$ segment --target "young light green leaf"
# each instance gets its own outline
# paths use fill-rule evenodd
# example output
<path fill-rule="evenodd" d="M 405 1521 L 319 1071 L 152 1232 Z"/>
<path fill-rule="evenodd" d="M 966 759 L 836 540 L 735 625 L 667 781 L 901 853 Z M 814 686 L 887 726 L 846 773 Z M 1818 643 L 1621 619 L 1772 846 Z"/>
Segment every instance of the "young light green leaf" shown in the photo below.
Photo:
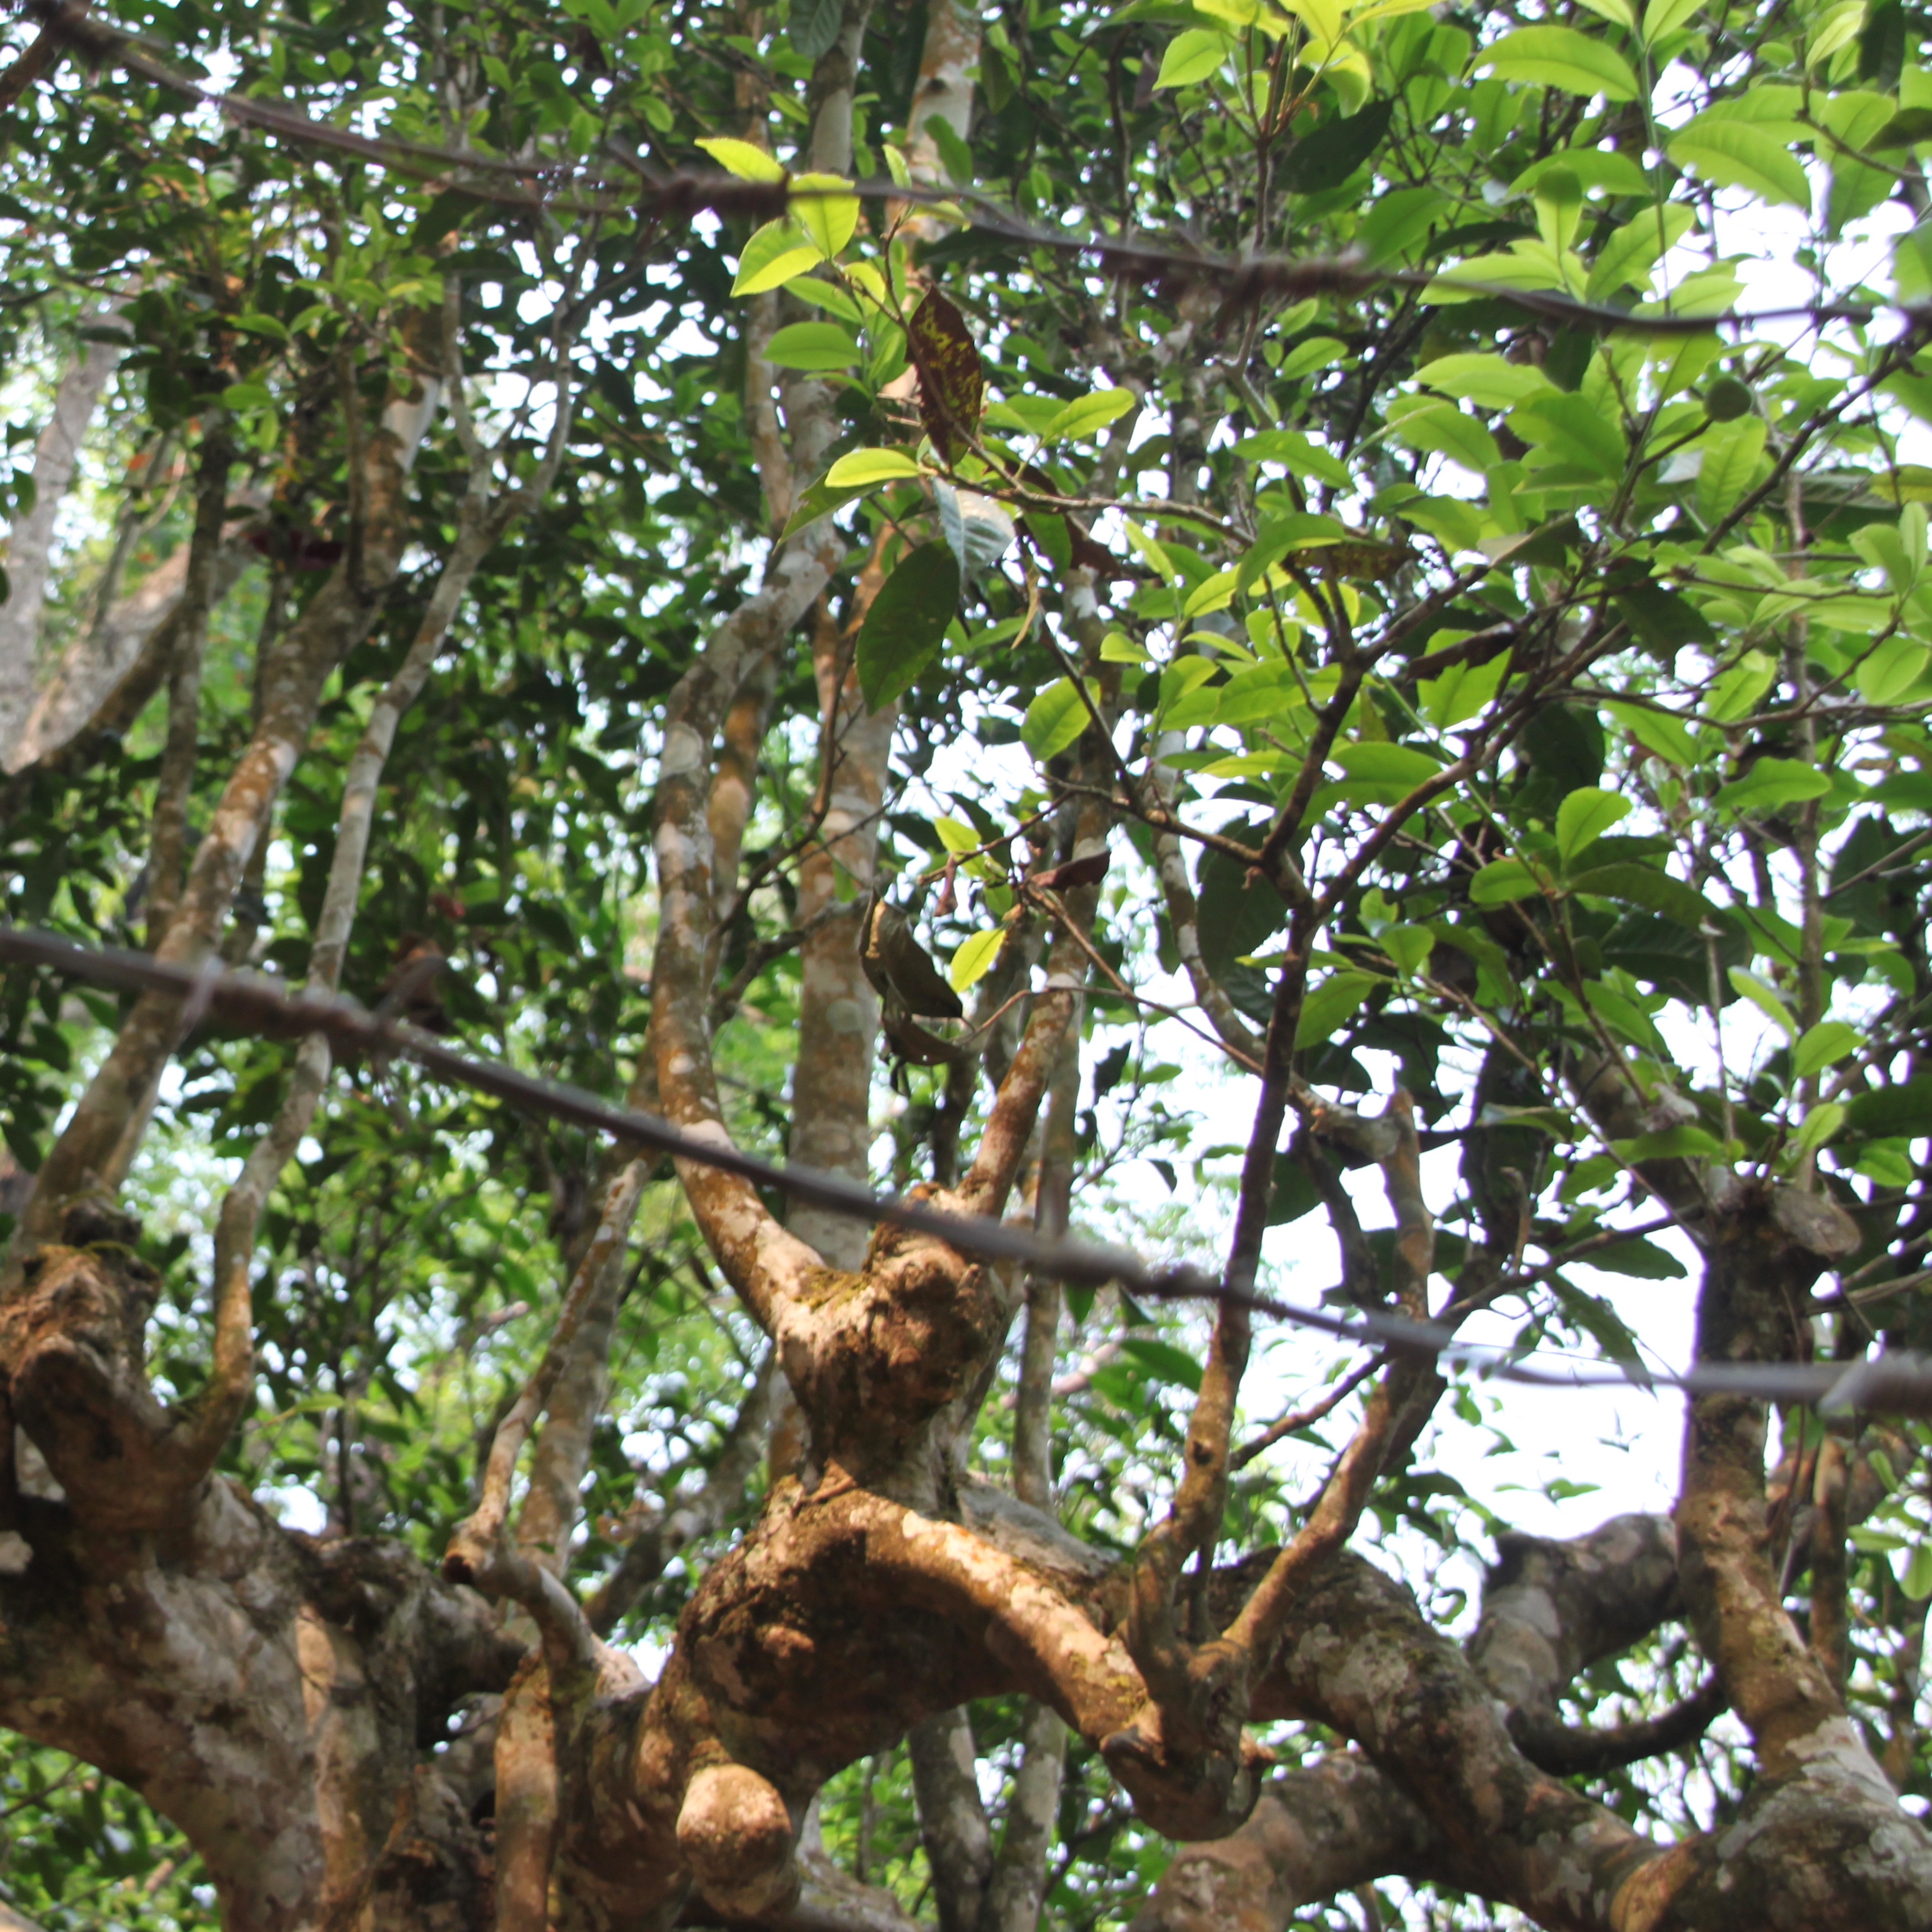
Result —
<path fill-rule="evenodd" d="M 1781 995 L 1769 982 L 1744 967 L 1732 967 L 1728 970 L 1728 980 L 1734 991 L 1757 1007 L 1791 1040 L 1796 1040 L 1798 1030 L 1794 1020 Z"/>
<path fill-rule="evenodd" d="M 826 173 L 806 173 L 793 177 L 790 184 L 791 217 L 827 260 L 835 259 L 850 241 L 856 231 L 860 207 L 856 197 L 845 191 L 852 184 L 842 176 Z"/>
<path fill-rule="evenodd" d="M 1166 49 L 1154 86 L 1156 90 L 1194 85 L 1206 80 L 1219 70 L 1231 52 L 1234 43 L 1227 35 L 1216 29 L 1190 28 L 1180 33 Z"/>
<path fill-rule="evenodd" d="M 1437 680 L 1423 681 L 1418 688 L 1424 715 L 1439 730 L 1448 730 L 1480 712 L 1492 699 L 1510 669 L 1510 654 L 1505 650 L 1480 666 L 1465 664 L 1453 665 Z"/>
<path fill-rule="evenodd" d="M 1305 994 L 1295 1034 L 1295 1046 L 1298 1050 L 1321 1044 L 1333 1036 L 1359 1009 L 1377 982 L 1369 974 L 1344 970 L 1335 973 Z"/>
<path fill-rule="evenodd" d="M 826 257 L 818 247 L 790 218 L 766 224 L 748 237 L 740 259 L 740 267 L 731 290 L 734 295 L 752 295 L 774 289 L 815 267 Z"/>
<path fill-rule="evenodd" d="M 835 461 L 826 473 L 825 482 L 835 487 L 871 486 L 887 482 L 918 476 L 922 473 L 920 464 L 908 452 L 901 449 L 874 448 L 853 452 Z"/>
<path fill-rule="evenodd" d="M 1708 716 L 1720 723 L 1730 723 L 1750 713 L 1775 676 L 1775 665 L 1766 654 L 1754 650 L 1744 652 L 1738 662 L 1718 679 L 1703 707 Z"/>
<path fill-rule="evenodd" d="M 1708 525 L 1717 523 L 1730 511 L 1756 482 L 1762 460 L 1768 428 L 1763 418 L 1754 415 L 1710 425 L 1702 440 L 1702 458 L 1693 496 L 1699 514 Z"/>
<path fill-rule="evenodd" d="M 1022 729 L 1022 742 L 1042 764 L 1073 746 L 1090 724 L 1090 712 L 1072 679 L 1064 677 L 1038 694 L 1028 706 Z"/>
<path fill-rule="evenodd" d="M 1895 635 L 1880 644 L 1858 664 L 1852 680 L 1860 694 L 1874 704 L 1888 705 L 1902 698 L 1918 683 L 1926 668 L 1929 655 L 1926 646 L 1909 638 Z"/>
<path fill-rule="evenodd" d="M 1558 807 L 1555 826 L 1558 854 L 1566 864 L 1628 814 L 1631 807 L 1628 799 L 1597 788 L 1582 788 L 1568 793 Z"/>
<path fill-rule="evenodd" d="M 1812 1107 L 1790 1144 L 1793 1152 L 1800 1155 L 1812 1153 L 1832 1140 L 1844 1125 L 1847 1110 L 1842 1102 L 1828 1102 Z"/>
<path fill-rule="evenodd" d="M 1347 346 L 1337 338 L 1317 335 L 1298 344 L 1285 356 L 1276 373 L 1280 380 L 1292 381 L 1330 367 L 1347 353 Z"/>
<path fill-rule="evenodd" d="M 1132 410 L 1137 399 L 1130 390 L 1115 387 L 1075 399 L 1052 415 L 1040 433 L 1045 441 L 1077 440 L 1088 436 Z"/>
<path fill-rule="evenodd" d="M 986 974 L 998 959 L 1006 938 L 1006 928 L 1001 926 L 972 934 L 956 950 L 949 966 L 948 980 L 955 992 L 964 993 Z"/>
<path fill-rule="evenodd" d="M 902 556 L 875 596 L 860 631 L 856 651 L 856 667 L 868 708 L 875 713 L 904 694 L 938 652 L 947 628 L 957 614 L 961 584 L 960 566 L 950 548 L 942 542 L 920 545 Z"/>
<path fill-rule="evenodd" d="M 1799 1078 L 1808 1078 L 1846 1057 L 1856 1048 L 1863 1036 L 1858 1029 L 1844 1022 L 1827 1020 L 1807 1030 L 1796 1042 L 1792 1057 L 1794 1072 Z"/>
<path fill-rule="evenodd" d="M 1690 20 L 1700 10 L 1704 0 L 1652 0 L 1645 10 L 1642 25 L 1642 37 L 1647 46 L 1652 46 Z"/>
<path fill-rule="evenodd" d="M 751 142 L 730 137 L 706 137 L 698 140 L 695 144 L 734 176 L 756 182 L 775 183 L 784 181 L 787 170 L 773 156 Z"/>
<path fill-rule="evenodd" d="M 1478 59 L 1499 78 L 1554 87 L 1587 98 L 1599 94 L 1616 101 L 1634 101 L 1640 92 L 1637 78 L 1626 60 L 1606 45 L 1573 28 L 1557 26 L 1532 26 L 1514 31 L 1478 52 Z"/>
<path fill-rule="evenodd" d="M 1418 380 L 1424 386 L 1458 399 L 1473 401 L 1480 408 L 1508 410 L 1555 386 L 1540 369 L 1530 364 L 1514 363 L 1496 354 L 1456 353 L 1434 358 L 1418 371 Z"/>
<path fill-rule="evenodd" d="M 1810 205 L 1810 184 L 1801 158 L 1793 152 L 1784 130 L 1774 124 L 1760 124 L 1706 114 L 1696 116 L 1666 141 L 1666 151 L 1672 161 L 1716 186 L 1742 188 L 1765 200 L 1807 209 Z"/>
<path fill-rule="evenodd" d="M 1541 890 L 1541 883 L 1522 860 L 1506 857 L 1485 866 L 1470 880 L 1469 892 L 1471 904 L 1479 907 L 1506 903 L 1532 896 Z"/>

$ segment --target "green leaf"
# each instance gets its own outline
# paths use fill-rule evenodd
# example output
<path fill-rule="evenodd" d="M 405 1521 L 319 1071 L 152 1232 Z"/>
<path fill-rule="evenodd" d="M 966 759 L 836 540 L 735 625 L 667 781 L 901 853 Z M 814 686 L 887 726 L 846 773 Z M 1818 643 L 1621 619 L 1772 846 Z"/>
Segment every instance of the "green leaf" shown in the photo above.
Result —
<path fill-rule="evenodd" d="M 793 0 L 788 32 L 793 50 L 806 60 L 815 62 L 836 43 L 843 16 L 843 0 Z"/>
<path fill-rule="evenodd" d="M 960 566 L 951 549 L 942 542 L 920 545 L 903 556 L 878 592 L 862 625 L 856 646 L 856 668 L 868 708 L 875 713 L 904 694 L 938 652 L 947 628 L 957 614 L 961 584 Z"/>
<path fill-rule="evenodd" d="M 1216 29 L 1190 28 L 1178 34 L 1166 49 L 1154 86 L 1156 90 L 1193 85 L 1208 79 L 1222 67 L 1234 44 L 1227 35 Z"/>
<path fill-rule="evenodd" d="M 1058 411 L 1040 433 L 1043 441 L 1081 440 L 1130 412 L 1138 400 L 1132 392 L 1123 388 L 1113 388 L 1076 399 Z"/>
<path fill-rule="evenodd" d="M 1282 186 L 1294 193 L 1318 193 L 1340 187 L 1370 157 L 1386 136 L 1393 115 L 1394 101 L 1384 99 L 1371 102 L 1352 117 L 1324 120 L 1311 133 L 1304 134 L 1282 164 L 1279 176 Z"/>
<path fill-rule="evenodd" d="M 1920 106 L 1903 109 L 1889 118 L 1863 144 L 1868 151 L 1874 152 L 1932 141 L 1932 107 Z"/>
<path fill-rule="evenodd" d="M 1070 748 L 1081 737 L 1091 722 L 1090 713 L 1074 680 L 1064 676 L 1036 695 L 1027 709 L 1021 734 L 1023 744 L 1042 764 Z"/>
<path fill-rule="evenodd" d="M 782 540 L 854 500 L 868 494 L 879 485 L 875 484 L 836 486 L 823 480 L 811 486 L 797 502 L 780 534 Z"/>
<path fill-rule="evenodd" d="M 1573 890 L 1588 896 L 1607 898 L 1655 912 L 1697 932 L 1712 910 L 1694 888 L 1653 866 L 1633 860 L 1621 860 L 1591 868 L 1576 875 L 1570 882 Z"/>
<path fill-rule="evenodd" d="M 1503 904 L 1531 896 L 1542 891 L 1542 882 L 1522 860 L 1506 857 L 1484 866 L 1471 879 L 1469 890 L 1470 903 L 1479 907 Z"/>
<path fill-rule="evenodd" d="M 1348 531 L 1337 519 L 1315 513 L 1289 512 L 1274 517 L 1264 523 L 1255 541 L 1236 567 L 1235 589 L 1243 595 L 1285 556 L 1294 550 L 1335 544 L 1345 539 Z M 1138 526 L 1128 520 L 1130 539 L 1133 538 Z"/>
<path fill-rule="evenodd" d="M 1693 18 L 1703 4 L 1703 0 L 1652 0 L 1644 11 L 1642 24 L 1642 38 L 1647 45 L 1652 45 Z"/>
<path fill-rule="evenodd" d="M 1622 477 L 1628 460 L 1627 445 L 1616 416 L 1580 393 L 1553 392 L 1533 398 L 1512 411 L 1509 420 L 1511 428 L 1536 449 L 1546 451 L 1558 460 L 1584 468 L 1611 481 Z"/>
<path fill-rule="evenodd" d="M 830 173 L 806 173 L 790 178 L 790 212 L 793 220 L 828 261 L 836 257 L 850 241 L 856 231 L 860 212 L 859 200 L 848 192 L 851 184 L 845 178 Z"/>
<path fill-rule="evenodd" d="M 1391 423 L 1390 433 L 1396 440 L 1424 453 L 1442 454 L 1476 476 L 1484 476 L 1502 460 L 1501 452 L 1491 432 L 1478 420 L 1446 402 L 1436 401 L 1406 412 Z"/>
<path fill-rule="evenodd" d="M 1905 1594 L 1916 1600 L 1922 1601 L 1932 1595 L 1932 1540 L 1922 1540 L 1914 1549 L 1902 1580 L 1901 1587 Z"/>
<path fill-rule="evenodd" d="M 1234 454 L 1250 463 L 1277 463 L 1298 476 L 1312 476 L 1337 488 L 1346 488 L 1351 479 L 1346 465 L 1338 458 L 1312 442 L 1306 435 L 1293 430 L 1264 430 L 1243 438 L 1234 447 Z"/>
<path fill-rule="evenodd" d="M 985 976 L 998 959 L 1006 935 L 1006 928 L 1000 926 L 970 934 L 955 951 L 949 966 L 948 980 L 955 992 L 963 994 Z"/>
<path fill-rule="evenodd" d="M 740 266 L 730 292 L 735 296 L 756 294 L 776 288 L 817 266 L 825 258 L 823 252 L 790 217 L 764 225 L 748 238 L 740 256 Z"/>
<path fill-rule="evenodd" d="M 826 310 L 855 331 L 864 326 L 866 317 L 857 302 L 836 283 L 817 277 L 808 276 L 796 279 L 790 286 L 789 294 L 809 305 Z"/>
<path fill-rule="evenodd" d="M 1861 695 L 1875 705 L 1888 705 L 1902 698 L 1919 682 L 1931 653 L 1916 639 L 1895 635 L 1878 645 L 1856 668 L 1853 681 Z"/>
<path fill-rule="evenodd" d="M 838 325 L 827 322 L 806 322 L 792 324 L 776 331 L 765 348 L 765 359 L 779 368 L 809 371 L 830 370 L 850 366 L 862 361 L 863 352 L 858 344 Z"/>
<path fill-rule="evenodd" d="M 1631 808 L 1628 799 L 1596 788 L 1580 788 L 1567 794 L 1558 807 L 1555 824 L 1558 852 L 1567 866 L 1582 850 L 1627 815 Z"/>
<path fill-rule="evenodd" d="M 1399 797 L 1436 776 L 1442 770 L 1442 761 L 1432 754 L 1414 747 L 1372 742 L 1342 746 L 1331 754 L 1334 760 L 1351 778 L 1390 787 Z"/>
<path fill-rule="evenodd" d="M 1619 1156 L 1632 1164 L 1664 1159 L 1721 1158 L 1725 1150 L 1714 1136 L 1703 1129 L 1688 1125 L 1681 1125 L 1611 1144 Z"/>
<path fill-rule="evenodd" d="M 1279 380 L 1293 381 L 1330 366 L 1348 352 L 1346 344 L 1333 336 L 1318 336 L 1308 338 L 1294 346 L 1284 357 L 1276 373 Z"/>
<path fill-rule="evenodd" d="M 1688 1272 L 1678 1257 L 1646 1239 L 1635 1238 L 1580 1258 L 1580 1264 L 1640 1279 L 1672 1280 L 1685 1278 Z"/>
<path fill-rule="evenodd" d="M 1775 675 L 1775 665 L 1766 654 L 1754 650 L 1744 652 L 1736 664 L 1720 677 L 1703 707 L 1712 718 L 1721 723 L 1732 722 L 1748 714 L 1768 688 Z"/>
<path fill-rule="evenodd" d="M 1138 1362 L 1159 1380 L 1180 1386 L 1198 1393 L 1203 1377 L 1201 1362 L 1177 1346 L 1153 1338 L 1130 1336 L 1121 1340 L 1121 1354 Z"/>
<path fill-rule="evenodd" d="M 1709 644 L 1714 640 L 1711 626 L 1684 597 L 1657 585 L 1640 585 L 1612 596 L 1613 608 L 1637 642 L 1664 658 L 1673 658 L 1677 651 L 1688 645 Z"/>
<path fill-rule="evenodd" d="M 1438 222 L 1452 220 L 1455 207 L 1439 189 L 1427 186 L 1401 189 L 1378 195 L 1364 216 L 1356 232 L 1355 243 L 1368 265 L 1378 266 L 1408 255 L 1426 238 Z"/>
<path fill-rule="evenodd" d="M 1799 1078 L 1807 1078 L 1841 1060 L 1856 1050 L 1864 1036 L 1858 1029 L 1845 1022 L 1829 1020 L 1820 1022 L 1806 1030 L 1797 1042 L 1792 1056 L 1793 1071 Z"/>
<path fill-rule="evenodd" d="M 1932 1076 L 1922 1076 L 1902 1083 L 1888 1084 L 1858 1095 L 1848 1103 L 1849 1124 L 1860 1132 L 1881 1138 L 1916 1138 L 1932 1135 Z"/>
<path fill-rule="evenodd" d="M 1418 382 L 1460 400 L 1472 400 L 1484 409 L 1508 410 L 1555 387 L 1540 369 L 1532 364 L 1512 362 L 1496 354 L 1456 353 L 1434 358 L 1417 372 Z"/>
<path fill-rule="evenodd" d="M 1340 970 L 1305 993 L 1295 1035 L 1295 1048 L 1300 1050 L 1320 1045 L 1333 1036 L 1359 1009 L 1378 982 L 1369 974 Z"/>
<path fill-rule="evenodd" d="M 970 145 L 950 121 L 940 114 L 928 115 L 920 125 L 938 153 L 950 182 L 961 187 L 970 185 L 975 174 Z"/>
<path fill-rule="evenodd" d="M 853 452 L 833 463 L 824 480 L 836 487 L 872 487 L 887 482 L 916 477 L 923 473 L 921 466 L 908 452 L 896 448 L 870 448 Z"/>
<path fill-rule="evenodd" d="M 1758 1008 L 1792 1040 L 1796 1039 L 1796 1024 L 1781 995 L 1769 982 L 1744 967 L 1732 967 L 1728 970 L 1728 979 L 1734 990 Z"/>
<path fill-rule="evenodd" d="M 1598 1343 L 1612 1359 L 1634 1363 L 1640 1358 L 1636 1342 L 1626 1324 L 1606 1300 L 1584 1292 L 1558 1274 L 1550 1276 L 1550 1286 L 1566 1317 Z"/>
<path fill-rule="evenodd" d="M 756 182 L 778 183 L 785 179 L 786 169 L 774 156 L 747 141 L 728 137 L 708 137 L 698 139 L 695 144 L 735 177 Z"/>
<path fill-rule="evenodd" d="M 1822 796 L 1832 788 L 1829 776 L 1813 766 L 1790 760 L 1766 758 L 1759 759 L 1745 775 L 1721 788 L 1716 796 L 1718 804 L 1733 812 L 1768 810 Z"/>
<path fill-rule="evenodd" d="M 1635 100 L 1640 91 L 1636 77 L 1627 61 L 1607 46 L 1573 28 L 1555 26 L 1534 26 L 1515 30 L 1478 52 L 1478 59 L 1500 79 L 1552 86 L 1586 98 L 1600 94 L 1614 101 Z"/>
<path fill-rule="evenodd" d="M 1697 225 L 1695 210 L 1684 203 L 1674 202 L 1639 210 L 1608 236 L 1592 263 L 1586 291 L 1587 299 L 1598 303 L 1628 285 L 1648 292 L 1650 268 Z"/>
<path fill-rule="evenodd" d="M 1439 730 L 1447 730 L 1480 712 L 1492 700 L 1509 673 L 1511 655 L 1505 650 L 1482 665 L 1462 664 L 1450 666 L 1438 679 L 1422 681 L 1417 692 L 1424 716 Z"/>
<path fill-rule="evenodd" d="M 1694 169 L 1701 178 L 1716 186 L 1742 188 L 1768 201 L 1809 209 L 1811 187 L 1802 159 L 1793 152 L 1785 131 L 1779 128 L 1706 114 L 1697 116 L 1666 141 L 1666 153 L 1678 166 Z"/>
<path fill-rule="evenodd" d="M 1847 1109 L 1841 1102 L 1825 1102 L 1810 1108 L 1791 1144 L 1793 1152 L 1801 1154 L 1813 1152 L 1832 1139 L 1845 1125 Z"/>
<path fill-rule="evenodd" d="M 934 820 L 933 825 L 947 852 L 957 855 L 976 851 L 984 842 L 973 826 L 950 816 L 939 816 Z"/>
<path fill-rule="evenodd" d="M 1673 714 L 1631 703 L 1610 701 L 1604 708 L 1634 737 L 1645 750 L 1666 761 L 1687 766 L 1694 765 L 1698 758 L 1697 746 L 1689 728 Z"/>
<path fill-rule="evenodd" d="M 1699 514 L 1708 524 L 1714 524 L 1728 514 L 1756 481 L 1766 443 L 1767 426 L 1762 418 L 1748 414 L 1730 422 L 1712 424 L 1701 440 L 1701 462 L 1693 496 Z"/>

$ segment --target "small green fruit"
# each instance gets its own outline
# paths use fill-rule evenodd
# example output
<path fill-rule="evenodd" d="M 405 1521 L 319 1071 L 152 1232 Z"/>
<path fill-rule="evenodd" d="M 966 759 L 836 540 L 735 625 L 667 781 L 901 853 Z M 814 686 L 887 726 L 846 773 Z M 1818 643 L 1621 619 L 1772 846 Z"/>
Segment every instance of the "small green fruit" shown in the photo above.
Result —
<path fill-rule="evenodd" d="M 1736 376 L 1721 375 L 1710 384 L 1704 398 L 1706 417 L 1713 422 L 1728 422 L 1739 418 L 1751 411 L 1754 399 L 1750 387 Z"/>

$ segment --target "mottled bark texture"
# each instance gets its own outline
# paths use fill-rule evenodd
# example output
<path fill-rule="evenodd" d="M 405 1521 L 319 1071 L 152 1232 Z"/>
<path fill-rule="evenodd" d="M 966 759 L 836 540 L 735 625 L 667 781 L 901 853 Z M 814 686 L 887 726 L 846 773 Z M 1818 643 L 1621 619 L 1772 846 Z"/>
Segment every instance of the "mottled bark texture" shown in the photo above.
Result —
<path fill-rule="evenodd" d="M 131 1254 L 134 1224 L 97 1204 L 70 1210 L 63 1240 L 41 1245 L 0 1320 L 8 1442 L 16 1424 L 49 1472 L 24 1493 L 9 1478 L 5 1509 L 31 1559 L 0 1576 L 0 1722 L 101 1766 L 185 1830 L 220 1891 L 227 1932 L 293 1932 L 362 1924 L 457 1932 L 478 1923 L 488 1880 L 483 1844 L 424 1753 L 459 1698 L 505 1684 L 521 1647 L 506 1642 L 480 1597 L 443 1583 L 400 1547 L 366 1539 L 320 1544 L 281 1529 L 228 1480 L 181 1472 L 167 1452 L 174 1423 L 148 1389 L 142 1365 L 142 1330 L 159 1282 Z"/>
<path fill-rule="evenodd" d="M 11 768 L 10 752 L 33 702 L 44 602 L 52 572 L 56 522 L 71 487 L 87 431 L 123 350 L 114 342 L 98 339 L 83 344 L 57 386 L 49 421 L 38 440 L 32 476 L 34 499 L 32 508 L 13 520 L 3 554 L 9 592 L 0 608 L 0 765 Z M 87 319 L 96 329 L 112 321 L 120 308 L 116 302 Z"/>

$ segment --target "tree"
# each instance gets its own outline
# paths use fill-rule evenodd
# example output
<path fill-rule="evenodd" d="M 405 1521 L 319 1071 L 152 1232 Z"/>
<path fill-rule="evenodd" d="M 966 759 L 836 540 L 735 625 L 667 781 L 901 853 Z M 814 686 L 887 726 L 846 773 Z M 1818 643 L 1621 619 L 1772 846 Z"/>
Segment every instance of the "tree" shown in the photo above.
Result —
<path fill-rule="evenodd" d="M 10 1897 L 45 1924 L 608 1932 L 684 1923 L 944 1929 L 1526 1922 L 1553 1928 L 1922 1927 L 1932 1914 L 1918 1683 L 1931 1577 L 1922 1376 L 1869 1365 L 1924 1346 L 1932 1047 L 1932 606 L 1921 425 L 1932 420 L 1922 23 L 1892 0 L 1732 13 L 1668 0 L 1526 16 L 1392 0 L 921 4 L 199 7 L 88 16 L 32 0 L 0 81 L 13 598 L 0 613 L 4 917 L 195 974 L 122 992 L 14 952 L 4 984 L 0 1679 Z M 1646 1374 L 1658 1339 L 1606 1274 L 1696 1303 L 1678 1504 L 1550 1540 L 1486 1516 L 1463 1488 L 1520 1373 Z M 1172 1269 L 988 1261 L 991 1239 L 799 1200 L 701 1154 L 731 1145 L 1021 1232 L 1126 1240 Z M 410 1024 L 344 1061 L 339 1025 L 284 1039 L 220 974 L 243 966 Z M 692 1136 L 676 1162 L 548 1102 L 563 1083 Z M 1324 1309 L 1283 1307 L 1287 1263 L 1324 1224 L 1338 1258 Z M 437 1040 L 528 1076 L 523 1106 L 408 1048 Z M 1495 1556 L 1468 1616 L 1436 1567 L 1474 1546 Z M 1467 1325 L 1510 1344 L 1472 1363 L 1438 1346 Z"/>

